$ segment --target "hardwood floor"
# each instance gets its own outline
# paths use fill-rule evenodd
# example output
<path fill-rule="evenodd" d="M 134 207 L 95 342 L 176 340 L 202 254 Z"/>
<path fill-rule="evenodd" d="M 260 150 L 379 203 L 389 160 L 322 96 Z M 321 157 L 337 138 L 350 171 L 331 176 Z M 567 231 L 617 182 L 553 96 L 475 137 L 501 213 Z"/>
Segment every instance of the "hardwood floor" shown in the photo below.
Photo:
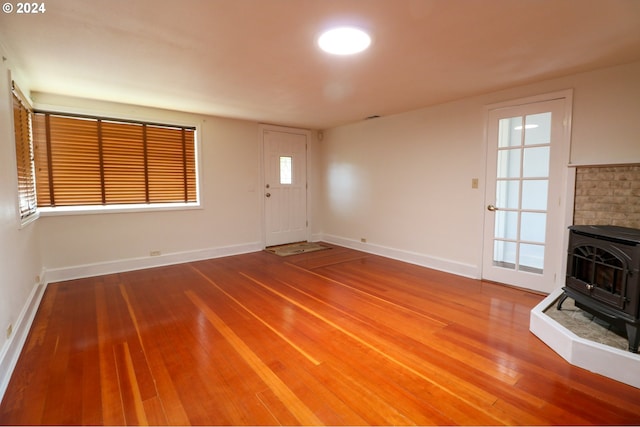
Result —
<path fill-rule="evenodd" d="M 1 424 L 214 425 L 411 425 L 495 425 L 640 424 L 640 390 L 571 366 L 528 331 L 529 313 L 542 296 L 490 283 L 463 278 L 340 247 L 284 258 L 263 252 L 58 283 L 49 285 L 0 408 Z"/>

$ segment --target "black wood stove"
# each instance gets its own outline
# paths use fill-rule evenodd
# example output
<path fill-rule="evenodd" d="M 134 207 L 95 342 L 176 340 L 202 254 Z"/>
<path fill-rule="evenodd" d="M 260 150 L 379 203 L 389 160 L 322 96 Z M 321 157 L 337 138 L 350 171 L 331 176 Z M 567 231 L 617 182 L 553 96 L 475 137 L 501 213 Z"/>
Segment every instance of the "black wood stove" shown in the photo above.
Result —
<path fill-rule="evenodd" d="M 569 226 L 570 232 L 568 250 L 567 275 L 563 294 L 557 305 L 558 311 L 567 297 L 574 299 L 576 306 L 608 322 L 626 330 L 630 351 L 637 354 L 640 338 L 640 230 L 615 226 Z"/>

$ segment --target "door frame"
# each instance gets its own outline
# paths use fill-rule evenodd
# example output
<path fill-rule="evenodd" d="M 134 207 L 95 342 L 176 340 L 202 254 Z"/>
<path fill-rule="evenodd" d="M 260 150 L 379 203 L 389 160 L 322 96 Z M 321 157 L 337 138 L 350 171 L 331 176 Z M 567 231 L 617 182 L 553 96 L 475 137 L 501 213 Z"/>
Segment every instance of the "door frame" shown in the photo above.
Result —
<path fill-rule="evenodd" d="M 570 155 L 572 122 L 573 88 L 537 95 L 484 105 L 484 176 L 487 184 L 489 173 L 487 163 L 490 143 L 489 138 L 489 120 L 491 111 L 562 99 L 564 99 L 564 122 L 562 139 L 558 145 L 554 147 L 561 159 L 559 163 L 563 165 L 559 173 L 560 197 L 558 211 L 558 223 L 549 228 L 561 236 L 562 249 L 557 252 L 561 259 L 557 263 L 558 268 L 550 284 L 544 284 L 544 288 L 532 290 L 539 292 L 548 293 L 564 285 L 567 259 L 566 254 L 566 248 L 568 244 L 568 228 L 573 222 L 573 209 L 574 189 L 570 188 L 574 178 L 574 172 L 570 166 Z M 484 280 L 485 273 L 484 269 L 485 249 L 485 230 L 486 222 L 494 217 L 488 214 L 485 204 L 489 188 L 486 184 L 482 200 L 482 210 L 483 214 L 480 265 L 480 277 Z"/>
<path fill-rule="evenodd" d="M 267 240 L 266 235 L 267 231 L 266 222 L 265 193 L 265 175 L 264 152 L 264 132 L 268 131 L 292 133 L 306 136 L 307 147 L 305 157 L 306 169 L 306 219 L 307 223 L 306 232 L 306 240 L 309 241 L 311 234 L 311 223 L 310 204 L 311 186 L 309 182 L 309 160 L 311 149 L 311 138 L 312 134 L 311 130 L 267 124 L 259 124 L 259 133 L 258 137 L 259 151 L 259 188 L 257 192 L 260 200 L 260 212 L 261 220 L 260 224 L 261 246 L 265 249 Z"/>

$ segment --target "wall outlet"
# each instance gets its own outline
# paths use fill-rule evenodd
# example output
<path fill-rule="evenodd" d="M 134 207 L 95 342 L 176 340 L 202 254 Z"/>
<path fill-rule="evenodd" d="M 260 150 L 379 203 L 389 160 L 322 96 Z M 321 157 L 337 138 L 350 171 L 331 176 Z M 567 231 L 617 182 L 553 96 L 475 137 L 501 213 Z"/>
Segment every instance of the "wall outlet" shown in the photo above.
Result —
<path fill-rule="evenodd" d="M 359 240 L 363 243 L 366 243 L 367 241 L 367 239 L 363 237 Z"/>
<path fill-rule="evenodd" d="M 153 250 L 151 251 L 150 252 L 150 256 L 159 256 L 161 255 L 161 251 L 157 250 Z"/>
<path fill-rule="evenodd" d="M 12 336 L 13 328 L 12 324 L 9 324 L 9 325 L 6 330 L 6 338 L 8 339 Z"/>

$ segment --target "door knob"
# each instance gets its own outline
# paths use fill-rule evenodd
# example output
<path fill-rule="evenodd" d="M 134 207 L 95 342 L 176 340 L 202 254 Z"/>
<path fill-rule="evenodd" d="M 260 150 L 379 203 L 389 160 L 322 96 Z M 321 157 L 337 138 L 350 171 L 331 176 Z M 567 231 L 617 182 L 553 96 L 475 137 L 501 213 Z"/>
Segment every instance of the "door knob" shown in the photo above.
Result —
<path fill-rule="evenodd" d="M 271 194 L 270 193 L 266 193 L 265 195 L 267 198 L 271 197 Z"/>
<path fill-rule="evenodd" d="M 491 204 L 490 203 L 487 207 L 488 210 L 491 211 L 497 211 L 498 209 L 495 205 Z"/>

